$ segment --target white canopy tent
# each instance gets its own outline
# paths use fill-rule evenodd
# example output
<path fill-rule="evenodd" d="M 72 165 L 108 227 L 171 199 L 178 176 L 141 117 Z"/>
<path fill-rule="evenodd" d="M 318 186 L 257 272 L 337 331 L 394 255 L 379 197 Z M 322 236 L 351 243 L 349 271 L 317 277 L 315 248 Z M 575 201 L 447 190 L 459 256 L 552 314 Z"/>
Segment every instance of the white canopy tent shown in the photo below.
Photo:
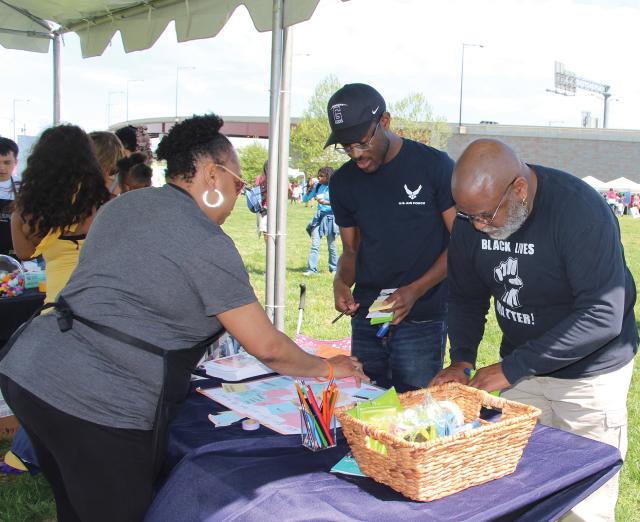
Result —
<path fill-rule="evenodd" d="M 100 56 L 116 33 L 120 33 L 125 52 L 144 50 L 152 47 L 170 22 L 174 21 L 178 42 L 215 37 L 239 5 L 245 5 L 258 31 L 272 31 L 270 102 L 268 200 L 268 231 L 266 283 L 266 306 L 268 315 L 280 330 L 284 330 L 284 303 L 285 289 L 288 168 L 290 119 L 289 106 L 291 49 L 289 26 L 310 19 L 320 0 L 67 0 L 63 2 L 48 0 L 0 0 L 0 45 L 7 48 L 46 53 L 53 41 L 53 124 L 60 122 L 60 35 L 74 31 L 80 39 L 83 57 Z"/>
<path fill-rule="evenodd" d="M 607 184 L 604 182 L 593 176 L 587 176 L 581 179 L 592 187 L 597 190 L 607 190 L 608 188 Z"/>
<path fill-rule="evenodd" d="M 606 189 L 611 188 L 618 192 L 624 192 L 628 191 L 633 192 L 640 192 L 640 184 L 632 181 L 624 177 L 620 177 L 605 183 Z"/>
<path fill-rule="evenodd" d="M 0 41 L 3 47 L 41 52 L 48 52 L 48 41 L 56 34 L 75 32 L 80 38 L 83 58 L 101 55 L 116 33 L 120 31 L 125 53 L 151 48 L 170 22 L 175 22 L 176 34 L 178 42 L 214 37 L 218 34 L 238 6 L 245 5 L 257 30 L 262 32 L 271 30 L 274 25 L 274 12 L 281 10 L 282 18 L 281 23 L 284 28 L 306 20 L 312 16 L 319 0 L 299 0 L 283 2 L 281 6 L 271 0 L 67 0 L 63 2 L 47 0 L 0 0 L 0 26 L 4 29 Z M 59 27 L 55 30 L 51 21 Z"/>

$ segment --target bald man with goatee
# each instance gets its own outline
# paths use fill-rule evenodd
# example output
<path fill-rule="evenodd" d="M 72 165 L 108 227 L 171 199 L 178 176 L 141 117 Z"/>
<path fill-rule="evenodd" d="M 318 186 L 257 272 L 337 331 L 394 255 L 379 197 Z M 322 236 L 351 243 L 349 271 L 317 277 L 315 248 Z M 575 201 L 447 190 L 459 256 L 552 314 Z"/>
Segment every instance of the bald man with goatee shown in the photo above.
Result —
<path fill-rule="evenodd" d="M 489 391 L 502 390 L 502 397 L 541 408 L 541 423 L 619 447 L 623 459 L 627 448 L 627 419 L 626 402 L 638 340 L 633 308 L 636 297 L 635 284 L 625 262 L 617 219 L 600 195 L 580 179 L 566 172 L 522 162 L 510 147 L 497 140 L 484 139 L 473 142 L 460 157 L 453 171 L 452 190 L 458 216 L 452 232 L 448 258 L 449 295 L 448 313 L 451 365 L 438 374 L 431 384 L 456 381 Z M 619 484 L 617 475 L 566 515 L 562 520 L 613 521 Z M 465 368 L 474 368 L 491 297 L 502 336 L 499 362 L 478 370 L 471 381 L 465 373 Z"/>

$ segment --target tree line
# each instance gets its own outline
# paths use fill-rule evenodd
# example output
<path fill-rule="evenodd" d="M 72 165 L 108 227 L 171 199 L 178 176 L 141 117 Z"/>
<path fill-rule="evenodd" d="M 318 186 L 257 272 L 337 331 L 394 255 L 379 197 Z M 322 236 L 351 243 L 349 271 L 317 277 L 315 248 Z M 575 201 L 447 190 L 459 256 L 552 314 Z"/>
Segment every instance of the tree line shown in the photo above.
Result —
<path fill-rule="evenodd" d="M 330 132 L 326 109 L 327 103 L 331 95 L 343 85 L 336 76 L 329 76 L 318 84 L 299 123 L 291 130 L 290 143 L 291 166 L 305 173 L 307 177 L 314 176 L 320 167 L 329 166 L 336 168 L 343 164 L 347 158 L 333 150 L 334 147 L 322 148 Z M 432 108 L 423 93 L 414 92 L 397 101 L 390 103 L 387 109 L 391 116 L 391 129 L 399 135 L 444 150 L 451 135 L 450 129 L 444 117 L 434 116 Z M 243 175 L 252 183 L 262 171 L 262 167 L 268 156 L 268 150 L 257 141 L 239 149 L 239 154 Z"/>

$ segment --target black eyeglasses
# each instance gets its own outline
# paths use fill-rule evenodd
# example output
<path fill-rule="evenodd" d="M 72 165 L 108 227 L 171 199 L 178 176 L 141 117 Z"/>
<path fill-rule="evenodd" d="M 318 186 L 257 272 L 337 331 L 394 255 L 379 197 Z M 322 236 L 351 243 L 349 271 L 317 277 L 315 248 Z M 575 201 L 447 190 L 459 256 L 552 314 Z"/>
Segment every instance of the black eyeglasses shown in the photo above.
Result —
<path fill-rule="evenodd" d="M 458 210 L 456 214 L 459 218 L 465 219 L 472 223 L 475 223 L 483 225 L 491 225 L 495 218 L 509 190 L 514 183 L 518 179 L 517 175 L 507 186 L 495 210 L 489 218 L 488 213 L 484 214 L 472 215 Z"/>
<path fill-rule="evenodd" d="M 349 154 L 355 150 L 361 151 L 371 149 L 371 144 L 373 140 L 380 125 L 380 122 L 378 121 L 371 137 L 368 141 L 344 146 L 338 145 L 334 145 L 334 150 L 342 154 Z"/>

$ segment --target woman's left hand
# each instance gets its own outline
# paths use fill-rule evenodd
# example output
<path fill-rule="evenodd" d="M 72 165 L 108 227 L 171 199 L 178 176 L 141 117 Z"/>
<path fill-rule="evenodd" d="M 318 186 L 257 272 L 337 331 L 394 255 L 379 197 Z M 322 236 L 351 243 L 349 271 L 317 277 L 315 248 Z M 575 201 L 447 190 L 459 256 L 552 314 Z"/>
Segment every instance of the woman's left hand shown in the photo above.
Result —
<path fill-rule="evenodd" d="M 362 381 L 368 382 L 371 380 L 364 374 L 362 363 L 358 361 L 357 357 L 353 356 L 339 355 L 328 359 L 328 362 L 333 366 L 335 379 L 354 376 L 357 386 L 359 387 Z"/>

